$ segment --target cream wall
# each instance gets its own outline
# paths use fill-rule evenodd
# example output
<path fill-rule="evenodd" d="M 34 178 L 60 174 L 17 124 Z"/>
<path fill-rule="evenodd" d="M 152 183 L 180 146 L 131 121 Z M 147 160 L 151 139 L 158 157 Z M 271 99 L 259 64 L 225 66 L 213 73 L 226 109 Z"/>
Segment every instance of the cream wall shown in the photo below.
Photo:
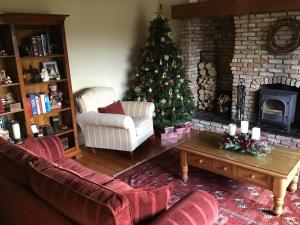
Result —
<path fill-rule="evenodd" d="M 66 22 L 66 30 L 69 56 L 73 88 L 74 92 L 97 85 L 102 86 L 110 86 L 114 87 L 119 97 L 122 97 L 127 88 L 127 78 L 134 63 L 134 59 L 138 59 L 138 49 L 143 46 L 145 39 L 147 35 L 148 23 L 155 15 L 153 12 L 157 11 L 158 2 L 161 2 L 164 6 L 165 15 L 170 18 L 170 5 L 182 2 L 185 0 L 89 0 L 5 0 L 7 1 L 0 0 L 0 10 L 4 12 L 54 13 L 71 15 Z M 172 21 L 170 25 L 177 31 L 179 22 Z"/>

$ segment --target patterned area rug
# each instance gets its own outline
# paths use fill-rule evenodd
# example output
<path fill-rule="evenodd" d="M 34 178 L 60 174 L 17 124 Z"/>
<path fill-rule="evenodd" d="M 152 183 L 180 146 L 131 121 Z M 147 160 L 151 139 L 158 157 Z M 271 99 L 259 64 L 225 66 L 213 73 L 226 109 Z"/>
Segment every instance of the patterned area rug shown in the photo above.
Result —
<path fill-rule="evenodd" d="M 215 196 L 219 203 L 220 212 L 218 221 L 215 225 L 300 225 L 300 189 L 295 193 L 287 193 L 284 206 L 284 213 L 279 217 L 274 217 L 270 211 L 273 206 L 273 195 L 271 191 L 261 188 L 243 183 L 195 168 L 189 167 L 189 179 L 188 184 L 184 184 L 180 179 L 178 175 L 179 169 L 179 153 L 175 150 L 170 150 L 152 159 L 134 167 L 116 176 L 116 178 L 120 179 L 134 187 L 158 187 L 167 184 L 171 186 L 172 192 L 169 207 L 178 201 L 191 190 L 204 190 Z"/>

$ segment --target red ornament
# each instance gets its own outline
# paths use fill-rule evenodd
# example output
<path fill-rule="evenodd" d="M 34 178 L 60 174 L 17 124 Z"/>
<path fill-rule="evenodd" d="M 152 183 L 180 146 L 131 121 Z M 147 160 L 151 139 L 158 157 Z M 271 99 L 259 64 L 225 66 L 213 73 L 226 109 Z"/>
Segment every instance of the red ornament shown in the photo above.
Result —
<path fill-rule="evenodd" d="M 160 109 L 157 109 L 156 112 L 159 113 L 160 111 Z"/>
<path fill-rule="evenodd" d="M 160 88 L 163 89 L 164 87 L 164 85 L 162 84 L 160 84 Z"/>

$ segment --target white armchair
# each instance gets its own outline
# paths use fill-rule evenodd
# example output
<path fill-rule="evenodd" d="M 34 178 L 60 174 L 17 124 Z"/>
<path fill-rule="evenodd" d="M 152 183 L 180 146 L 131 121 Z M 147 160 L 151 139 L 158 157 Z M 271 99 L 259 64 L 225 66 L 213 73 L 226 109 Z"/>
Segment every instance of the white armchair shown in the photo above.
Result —
<path fill-rule="evenodd" d="M 95 87 L 86 91 L 76 99 L 81 113 L 77 113 L 77 121 L 82 131 L 84 137 L 85 145 L 92 148 L 100 148 L 118 150 L 132 152 L 154 133 L 153 128 L 153 121 L 152 119 L 154 111 L 154 104 L 149 102 L 122 101 L 121 103 L 126 115 L 102 113 L 98 113 L 98 107 L 105 107 L 117 100 L 114 90 L 112 88 L 102 87 Z"/>

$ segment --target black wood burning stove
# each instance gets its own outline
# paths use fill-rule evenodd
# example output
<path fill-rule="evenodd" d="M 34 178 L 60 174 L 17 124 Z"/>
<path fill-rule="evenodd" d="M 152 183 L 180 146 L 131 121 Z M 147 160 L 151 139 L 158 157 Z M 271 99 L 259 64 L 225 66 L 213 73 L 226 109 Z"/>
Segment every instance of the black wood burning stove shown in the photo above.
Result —
<path fill-rule="evenodd" d="M 296 108 L 297 98 L 298 93 L 293 91 L 274 89 L 269 89 L 265 88 L 260 90 L 259 111 L 259 116 L 258 120 L 261 122 L 285 126 L 286 131 L 290 133 L 290 129 L 291 125 L 294 121 Z"/>

